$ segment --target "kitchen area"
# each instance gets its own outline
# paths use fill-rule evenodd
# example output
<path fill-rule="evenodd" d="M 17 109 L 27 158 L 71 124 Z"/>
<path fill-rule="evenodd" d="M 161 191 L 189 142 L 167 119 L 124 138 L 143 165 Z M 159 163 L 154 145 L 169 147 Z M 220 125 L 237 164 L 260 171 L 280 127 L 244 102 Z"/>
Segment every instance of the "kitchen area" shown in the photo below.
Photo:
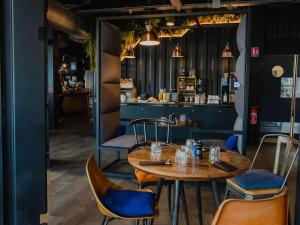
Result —
<path fill-rule="evenodd" d="M 122 26 L 121 41 L 121 63 L 120 102 L 121 122 L 125 125 L 131 120 L 138 118 L 145 118 L 168 119 L 172 116 L 181 121 L 198 121 L 201 125 L 197 127 L 184 127 L 174 130 L 173 138 L 179 141 L 191 137 L 199 139 L 224 139 L 233 134 L 240 135 L 240 151 L 242 151 L 243 118 L 246 105 L 244 100 L 245 68 L 246 54 L 242 54 L 246 46 L 245 32 L 246 28 L 246 15 L 239 13 L 211 15 L 192 17 L 158 18 L 140 21 L 135 20 L 135 31 L 123 31 L 125 27 L 132 28 L 132 22 L 128 22 L 129 26 Z M 148 45 L 143 43 L 143 21 L 147 26 L 149 22 L 156 36 L 157 43 Z M 125 22 L 111 21 L 115 26 L 120 26 Z M 127 125 L 127 131 L 132 134 L 132 128 Z"/>

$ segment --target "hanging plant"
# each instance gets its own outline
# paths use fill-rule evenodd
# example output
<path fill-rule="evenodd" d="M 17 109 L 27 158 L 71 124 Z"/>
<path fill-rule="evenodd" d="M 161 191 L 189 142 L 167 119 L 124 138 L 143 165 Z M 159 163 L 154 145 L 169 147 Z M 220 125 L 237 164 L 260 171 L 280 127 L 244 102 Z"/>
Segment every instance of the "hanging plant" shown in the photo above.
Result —
<path fill-rule="evenodd" d="M 91 29 L 90 35 L 85 44 L 85 50 L 86 56 L 89 60 L 89 69 L 92 70 L 96 70 L 96 43 L 95 32 Z"/>

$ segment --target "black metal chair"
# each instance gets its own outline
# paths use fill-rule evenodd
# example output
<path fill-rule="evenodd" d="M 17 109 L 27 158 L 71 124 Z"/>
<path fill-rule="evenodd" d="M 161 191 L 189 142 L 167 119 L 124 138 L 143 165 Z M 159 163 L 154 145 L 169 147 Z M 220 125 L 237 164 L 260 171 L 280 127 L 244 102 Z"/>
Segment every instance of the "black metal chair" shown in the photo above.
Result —
<path fill-rule="evenodd" d="M 175 121 L 157 119 L 147 118 L 142 118 L 134 120 L 129 122 L 129 125 L 133 127 L 134 135 L 136 139 L 136 144 L 132 151 L 136 150 L 142 147 L 150 146 L 153 141 L 160 142 L 162 146 L 165 145 L 173 145 L 170 142 L 170 135 L 172 126 L 175 125 Z M 168 204 L 169 212 L 173 211 L 172 210 L 172 201 L 171 203 L 172 195 L 172 185 L 174 182 L 169 180 L 165 180 L 161 183 L 159 177 L 140 170 L 132 167 L 132 178 L 134 182 L 138 188 L 143 188 L 156 185 L 159 183 L 162 185 L 168 185 Z M 186 225 L 189 225 L 189 221 L 188 216 L 186 201 L 184 188 L 182 185 L 182 201 L 185 217 Z M 166 130 L 164 137 L 159 138 L 159 130 Z M 151 127 L 152 129 L 155 132 L 151 132 Z"/>

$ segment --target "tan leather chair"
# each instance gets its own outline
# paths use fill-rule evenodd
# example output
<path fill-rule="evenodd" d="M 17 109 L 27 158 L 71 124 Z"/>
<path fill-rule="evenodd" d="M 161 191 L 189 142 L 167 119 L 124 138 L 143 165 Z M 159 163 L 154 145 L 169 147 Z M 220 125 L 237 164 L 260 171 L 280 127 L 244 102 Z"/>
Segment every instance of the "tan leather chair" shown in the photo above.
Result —
<path fill-rule="evenodd" d="M 268 199 L 252 200 L 251 201 L 247 200 L 233 199 L 224 201 L 219 208 L 213 220 L 212 225 L 288 225 L 288 196 L 286 190 L 280 194 Z"/>
<path fill-rule="evenodd" d="M 115 219 L 138 220 L 136 221 L 142 220 L 144 225 L 147 225 L 147 219 L 152 219 L 158 217 L 159 213 L 158 204 L 155 205 L 155 213 L 149 216 L 135 217 L 126 217 L 118 215 L 111 211 L 102 204 L 102 199 L 106 194 L 109 188 L 117 190 L 126 189 L 111 182 L 104 174 L 103 174 L 101 170 L 98 166 L 95 159 L 93 154 L 89 156 L 86 165 L 86 172 L 90 186 L 94 195 L 99 211 L 104 215 L 104 219 L 102 223 L 104 225 L 108 225 L 109 222 Z M 145 189 L 127 189 L 128 190 L 132 190 L 140 192 L 152 192 L 151 190 Z"/>

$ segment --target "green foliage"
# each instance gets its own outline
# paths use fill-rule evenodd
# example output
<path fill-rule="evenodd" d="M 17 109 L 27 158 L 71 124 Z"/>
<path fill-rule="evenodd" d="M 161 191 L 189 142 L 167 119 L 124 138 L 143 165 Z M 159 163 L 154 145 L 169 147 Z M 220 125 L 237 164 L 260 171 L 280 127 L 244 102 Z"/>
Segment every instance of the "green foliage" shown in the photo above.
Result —
<path fill-rule="evenodd" d="M 95 33 L 93 32 L 91 32 L 89 37 L 85 44 L 85 51 L 87 58 L 88 56 L 89 62 L 90 70 L 95 70 L 96 68 L 96 42 Z"/>

